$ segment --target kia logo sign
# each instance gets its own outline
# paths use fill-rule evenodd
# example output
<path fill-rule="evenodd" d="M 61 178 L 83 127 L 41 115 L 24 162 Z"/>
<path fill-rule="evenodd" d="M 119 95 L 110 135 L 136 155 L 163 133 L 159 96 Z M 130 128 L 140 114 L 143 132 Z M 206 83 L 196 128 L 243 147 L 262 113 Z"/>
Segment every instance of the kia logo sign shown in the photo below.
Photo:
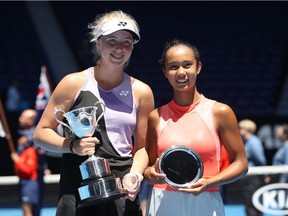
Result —
<path fill-rule="evenodd" d="M 288 184 L 284 183 L 277 183 L 275 184 L 271 184 L 264 186 L 260 188 L 253 194 L 252 199 L 253 205 L 260 211 L 264 213 L 275 215 L 288 215 Z"/>

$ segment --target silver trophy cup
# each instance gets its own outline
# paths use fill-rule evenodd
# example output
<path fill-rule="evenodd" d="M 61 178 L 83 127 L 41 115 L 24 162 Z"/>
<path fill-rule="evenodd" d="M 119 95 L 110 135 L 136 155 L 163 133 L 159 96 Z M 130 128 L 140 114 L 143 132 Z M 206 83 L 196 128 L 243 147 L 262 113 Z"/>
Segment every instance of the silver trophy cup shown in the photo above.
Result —
<path fill-rule="evenodd" d="M 118 177 L 114 177 L 111 173 L 109 164 L 107 159 L 92 155 L 79 166 L 82 178 L 81 186 L 78 189 L 79 195 L 81 200 L 78 205 L 79 208 L 91 206 L 97 203 L 104 202 L 117 199 L 125 195 L 122 186 L 121 181 Z M 98 130 L 98 122 L 103 116 L 106 108 L 103 102 L 97 101 L 94 106 L 90 106 L 84 107 L 70 111 L 66 113 L 63 110 L 55 108 L 54 115 L 57 122 L 66 127 L 79 138 L 90 136 L 94 134 L 95 130 Z M 103 111 L 100 116 L 96 118 L 97 105 L 101 106 Z M 58 113 L 62 113 L 63 117 L 67 118 L 68 124 L 58 119 Z"/>
<path fill-rule="evenodd" d="M 98 126 L 98 122 L 102 117 L 104 114 L 105 109 L 105 105 L 103 102 L 97 101 L 94 106 L 80 107 L 82 108 L 75 109 L 66 113 L 63 110 L 55 108 L 54 112 L 55 120 L 63 126 L 66 127 L 73 133 L 78 137 L 81 138 L 87 136 L 91 136 L 94 134 L 95 130 Z M 100 116 L 96 120 L 96 112 L 98 107 L 96 106 L 99 104 L 103 107 L 103 111 Z M 62 113 L 63 117 L 65 117 L 68 122 L 68 124 L 67 124 L 62 121 L 58 119 L 58 112 Z"/>

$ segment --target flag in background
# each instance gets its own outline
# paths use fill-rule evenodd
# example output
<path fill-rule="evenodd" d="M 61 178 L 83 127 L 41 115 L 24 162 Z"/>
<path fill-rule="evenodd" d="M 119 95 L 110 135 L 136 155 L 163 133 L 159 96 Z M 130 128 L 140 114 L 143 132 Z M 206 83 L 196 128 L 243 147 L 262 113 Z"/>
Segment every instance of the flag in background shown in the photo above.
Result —
<path fill-rule="evenodd" d="M 47 68 L 46 66 L 42 66 L 41 68 L 40 81 L 38 88 L 37 97 L 36 95 L 35 109 L 39 112 L 40 111 L 44 112 L 43 111 L 45 108 L 51 95 L 51 87 L 50 80 L 48 74 Z"/>

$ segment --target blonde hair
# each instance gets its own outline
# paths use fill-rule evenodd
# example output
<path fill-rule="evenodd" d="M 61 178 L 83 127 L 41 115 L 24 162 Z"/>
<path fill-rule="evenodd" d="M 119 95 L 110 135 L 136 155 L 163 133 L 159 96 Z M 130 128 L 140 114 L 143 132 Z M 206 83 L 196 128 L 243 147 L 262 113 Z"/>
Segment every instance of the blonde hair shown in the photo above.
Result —
<path fill-rule="evenodd" d="M 134 28 L 139 30 L 139 27 L 135 19 L 130 15 L 120 10 L 115 10 L 117 11 L 113 11 L 106 13 L 101 14 L 97 16 L 93 22 L 88 24 L 88 29 L 91 29 L 90 34 L 91 37 L 90 42 L 94 43 L 96 42 L 98 38 L 97 37 L 103 25 L 107 22 L 116 20 L 120 20 L 125 21 L 131 23 L 134 27 Z"/>
<path fill-rule="evenodd" d="M 254 133 L 256 132 L 257 128 L 256 124 L 251 120 L 247 119 L 243 119 L 245 120 L 241 120 L 239 123 L 239 127 L 245 129 L 251 133 L 255 134 Z"/>

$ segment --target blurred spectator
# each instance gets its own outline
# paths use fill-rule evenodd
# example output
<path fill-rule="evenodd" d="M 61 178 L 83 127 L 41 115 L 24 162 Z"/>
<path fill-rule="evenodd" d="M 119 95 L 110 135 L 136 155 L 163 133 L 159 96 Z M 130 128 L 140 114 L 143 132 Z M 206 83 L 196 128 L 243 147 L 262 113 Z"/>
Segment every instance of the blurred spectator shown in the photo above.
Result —
<path fill-rule="evenodd" d="M 24 216 L 29 215 L 40 216 L 43 200 L 45 183 L 44 185 L 44 175 L 51 173 L 47 165 L 46 156 L 45 151 L 38 147 L 33 146 L 32 138 L 35 128 L 35 124 L 37 116 L 36 110 L 32 109 L 25 109 L 21 114 L 18 120 L 20 128 L 18 132 L 20 136 L 17 142 L 17 152 L 11 153 L 11 157 L 14 162 L 14 165 L 16 172 L 20 179 L 20 198 L 22 206 Z"/>
<path fill-rule="evenodd" d="M 268 124 L 263 124 L 258 130 L 257 134 L 258 138 L 262 141 L 263 146 L 264 145 L 266 160 L 267 158 L 267 165 L 272 165 L 272 163 L 273 157 L 281 145 L 281 143 L 279 139 L 276 134 L 277 133 L 277 129 L 279 126 L 279 124 L 270 124 L 266 123 Z"/>
<path fill-rule="evenodd" d="M 17 128 L 18 126 L 18 118 L 20 113 L 20 109 L 21 95 L 19 91 L 19 84 L 17 80 L 13 80 L 10 85 L 6 88 L 5 92 L 5 96 L 4 100 L 5 102 L 4 106 L 7 118 L 8 123 L 10 128 L 11 128 L 11 133 L 12 139 L 15 143 L 16 142 L 18 134 L 17 135 L 17 130 L 13 130 L 13 128 Z"/>
<path fill-rule="evenodd" d="M 17 141 L 17 152 L 12 152 L 11 157 L 13 161 L 16 174 L 19 178 L 19 193 L 21 205 L 23 212 L 23 216 L 35 216 L 36 214 L 34 213 L 36 206 L 38 202 L 39 190 L 37 178 L 38 178 L 38 158 L 36 149 L 33 147 L 32 136 L 34 132 L 34 125 L 37 114 L 36 110 L 29 109 L 22 112 L 19 118 L 19 127 L 21 128 L 19 131 L 20 138 Z"/>
<path fill-rule="evenodd" d="M 239 122 L 240 132 L 245 145 L 245 148 L 248 159 L 249 166 L 261 166 L 266 165 L 266 160 L 264 152 L 264 148 L 261 141 L 255 134 L 257 128 L 256 124 L 252 121 L 248 119 L 245 119 Z"/>
<path fill-rule="evenodd" d="M 280 125 L 277 130 L 277 136 L 282 143 L 281 147 L 280 147 L 276 153 L 273 158 L 273 165 L 288 165 L 288 125 L 286 124 L 282 124 L 284 125 Z M 280 175 L 280 182 L 287 182 L 288 178 L 288 174 L 287 173 Z"/>
<path fill-rule="evenodd" d="M 5 107 L 8 112 L 17 112 L 19 111 L 19 107 L 21 99 L 21 96 L 18 89 L 18 82 L 17 80 L 13 80 L 11 84 L 7 89 L 6 96 L 6 100 Z"/>
<path fill-rule="evenodd" d="M 261 140 L 255 135 L 257 128 L 256 124 L 252 120 L 246 119 L 239 122 L 240 133 L 244 142 L 246 152 L 248 160 L 249 167 L 254 166 L 262 166 L 267 165 L 263 146 Z M 240 180 L 243 184 L 243 190 L 245 191 L 244 196 L 245 211 L 247 216 L 262 216 L 263 214 L 254 207 L 252 201 L 252 196 L 255 191 L 259 188 L 265 184 L 265 179 L 263 176 L 255 175 L 250 176 L 246 175 Z"/>
<path fill-rule="evenodd" d="M 278 149 L 279 148 L 281 144 L 279 140 L 277 138 L 277 130 L 279 126 L 279 124 L 271 125 L 273 124 L 263 124 L 259 129 L 257 133 L 258 138 L 261 140 L 264 145 L 265 149 L 272 150 Z"/>

